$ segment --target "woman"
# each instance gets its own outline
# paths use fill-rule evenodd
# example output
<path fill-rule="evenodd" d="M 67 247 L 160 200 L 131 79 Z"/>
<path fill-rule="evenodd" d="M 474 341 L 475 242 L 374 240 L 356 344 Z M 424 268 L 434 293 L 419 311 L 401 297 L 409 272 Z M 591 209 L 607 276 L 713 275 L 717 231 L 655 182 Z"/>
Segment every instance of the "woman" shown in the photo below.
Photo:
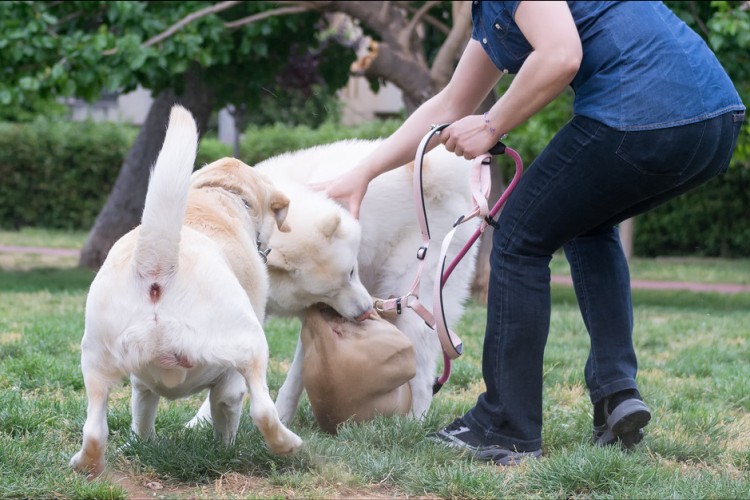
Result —
<path fill-rule="evenodd" d="M 431 123 L 453 123 L 438 136 L 447 149 L 467 158 L 475 158 L 558 96 L 569 84 L 575 91 L 573 119 L 560 130 L 526 172 L 501 213 L 493 238 L 483 365 L 486 389 L 472 409 L 437 434 L 439 439 L 502 465 L 517 464 L 523 457 L 541 457 L 543 355 L 550 324 L 550 258 L 562 246 L 570 265 L 575 290 L 591 344 L 584 375 L 594 409 L 594 444 L 617 444 L 628 448 L 639 442 L 651 415 L 636 385 L 637 362 L 632 341 L 632 310 L 629 272 L 616 225 L 702 184 L 728 168 L 744 116 L 744 107 L 728 76 L 704 41 L 660 2 L 472 2 L 473 34 L 447 87 L 416 110 L 394 134 L 350 172 L 325 187 L 328 195 L 345 203 L 356 218 L 370 179 L 410 161 Z M 516 75 L 506 93 L 483 115 L 472 114 L 506 71 Z"/>

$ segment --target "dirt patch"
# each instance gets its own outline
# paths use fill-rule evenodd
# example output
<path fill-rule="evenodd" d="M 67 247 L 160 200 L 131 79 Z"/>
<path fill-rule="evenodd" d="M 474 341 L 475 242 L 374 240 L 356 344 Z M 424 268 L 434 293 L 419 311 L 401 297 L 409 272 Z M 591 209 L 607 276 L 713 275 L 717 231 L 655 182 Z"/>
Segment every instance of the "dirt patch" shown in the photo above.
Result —
<path fill-rule="evenodd" d="M 119 486 L 126 491 L 128 498 L 133 499 L 141 499 L 162 498 L 166 496 L 174 498 L 195 498 L 195 488 L 191 487 L 187 487 L 169 486 L 158 480 L 145 477 L 136 477 L 121 471 L 112 471 L 107 475 L 106 479 Z"/>
<path fill-rule="evenodd" d="M 0 345 L 2 345 L 14 343 L 18 343 L 24 337 L 20 333 L 14 332 L 2 332 L 0 335 Z"/>
<path fill-rule="evenodd" d="M 406 498 L 428 499 L 439 498 L 431 496 L 411 496 L 382 484 L 375 484 L 364 487 L 355 487 L 341 483 L 328 483 L 310 478 L 310 482 L 298 487 L 276 485 L 268 478 L 233 473 L 229 473 L 206 485 L 189 485 L 171 484 L 162 480 L 145 476 L 135 476 L 121 470 L 108 472 L 104 478 L 124 489 L 129 499 L 135 500 L 159 498 L 184 499 L 215 499 L 252 497 L 253 498 L 309 498 L 310 496 L 331 499 L 352 499 L 356 500 Z"/>

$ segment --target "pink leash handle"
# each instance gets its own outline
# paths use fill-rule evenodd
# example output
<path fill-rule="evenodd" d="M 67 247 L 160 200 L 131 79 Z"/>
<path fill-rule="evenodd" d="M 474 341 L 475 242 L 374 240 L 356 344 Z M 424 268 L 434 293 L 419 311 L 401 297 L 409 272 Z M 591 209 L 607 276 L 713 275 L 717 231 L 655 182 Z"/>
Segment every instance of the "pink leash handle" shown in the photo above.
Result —
<path fill-rule="evenodd" d="M 435 324 L 440 324 L 442 319 L 442 326 L 447 330 L 446 324 L 442 307 L 442 289 L 450 275 L 461 260 L 501 209 L 520 180 L 523 172 L 523 163 L 519 153 L 499 142 L 485 156 L 491 155 L 506 154 L 515 160 L 515 175 L 489 213 L 462 248 L 453 259 L 446 269 L 445 264 L 445 257 L 443 257 L 441 266 L 442 276 L 440 283 L 436 283 L 434 308 L 436 304 L 440 306 L 438 320 Z M 433 386 L 433 394 L 437 393 L 450 377 L 452 358 L 447 350 L 443 349 L 444 366 L 441 376 L 437 378 Z M 457 221 L 456 226 L 461 222 Z"/>
<path fill-rule="evenodd" d="M 515 173 L 513 178 L 491 210 L 488 215 L 492 220 L 496 216 L 500 209 L 505 203 L 519 181 L 523 172 L 523 163 L 519 154 L 514 150 L 506 146 L 503 152 L 514 160 L 515 164 Z M 442 277 L 442 284 L 444 285 L 448 278 L 462 258 L 463 258 L 474 243 L 484 231 L 489 224 L 485 219 L 475 231 L 464 246 L 457 254 L 445 270 Z"/>

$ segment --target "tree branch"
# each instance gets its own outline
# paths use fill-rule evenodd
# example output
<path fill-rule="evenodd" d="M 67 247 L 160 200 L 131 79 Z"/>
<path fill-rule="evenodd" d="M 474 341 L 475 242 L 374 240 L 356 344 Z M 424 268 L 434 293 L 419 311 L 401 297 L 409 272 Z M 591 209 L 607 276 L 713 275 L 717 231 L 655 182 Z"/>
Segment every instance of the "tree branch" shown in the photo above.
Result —
<path fill-rule="evenodd" d="M 421 8 L 414 13 L 412 18 L 404 30 L 402 34 L 407 40 L 411 35 L 411 33 L 415 30 L 417 25 L 422 21 L 422 19 L 432 7 L 440 3 L 438 0 L 434 0 L 426 2 Z"/>
<path fill-rule="evenodd" d="M 455 2 L 453 12 L 453 27 L 438 51 L 433 62 L 430 74 L 432 80 L 438 89 L 442 89 L 449 81 L 455 67 L 459 54 L 463 49 L 469 38 L 471 31 L 472 24 L 471 19 L 471 4 L 467 2 Z"/>
<path fill-rule="evenodd" d="M 698 14 L 694 1 L 689 1 L 688 5 L 691 15 L 706 38 L 709 36 L 709 31 L 705 24 Z"/>
<path fill-rule="evenodd" d="M 233 0 L 231 1 L 223 1 L 190 14 L 173 25 L 165 31 L 146 41 L 143 45 L 144 48 L 159 43 L 190 23 L 202 17 L 222 11 L 241 3 L 242 2 Z"/>
<path fill-rule="evenodd" d="M 320 11 L 344 13 L 366 25 L 380 36 L 383 41 L 397 47 L 399 43 L 394 33 L 398 33 L 407 24 L 403 15 L 395 9 L 388 7 L 394 2 L 381 2 L 334 0 L 312 0 L 308 1 L 279 1 L 275 3 L 288 3 L 310 7 Z"/>
<path fill-rule="evenodd" d="M 192 13 L 183 18 L 163 32 L 151 38 L 142 44 L 142 47 L 148 47 L 156 44 L 171 36 L 184 27 L 194 21 L 202 17 L 223 11 L 242 2 L 233 0 L 231 1 L 223 1 Z M 117 47 L 104 51 L 102 55 L 113 55 L 118 51 Z"/>
<path fill-rule="evenodd" d="M 395 50 L 389 44 L 372 41 L 369 55 L 355 62 L 352 68 L 352 74 L 365 77 L 370 79 L 381 78 L 391 82 L 401 89 L 405 98 L 416 106 L 422 103 L 434 94 L 434 89 L 427 70 L 417 59 L 406 54 L 396 48 Z"/>
<path fill-rule="evenodd" d="M 426 14 L 424 17 L 424 22 L 431 25 L 447 36 L 450 31 L 450 27 L 444 23 L 441 22 L 432 15 Z M 411 13 L 413 14 L 418 11 L 413 7 L 409 5 L 404 5 L 404 8 Z"/>
<path fill-rule="evenodd" d="M 233 21 L 225 23 L 226 28 L 231 29 L 246 25 L 270 17 L 306 12 L 311 10 L 314 8 L 301 5 L 297 6 L 283 7 L 258 13 L 250 16 Z"/>

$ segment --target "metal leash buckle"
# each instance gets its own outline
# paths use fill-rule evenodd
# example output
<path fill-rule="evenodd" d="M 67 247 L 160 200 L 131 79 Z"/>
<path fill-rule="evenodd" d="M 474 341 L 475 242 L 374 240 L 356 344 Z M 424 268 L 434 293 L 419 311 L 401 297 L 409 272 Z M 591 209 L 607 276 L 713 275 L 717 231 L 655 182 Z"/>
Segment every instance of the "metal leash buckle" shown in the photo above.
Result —
<path fill-rule="evenodd" d="M 263 263 L 266 264 L 267 262 L 267 257 L 270 252 L 271 252 L 271 248 L 267 248 L 266 250 L 262 250 L 261 248 L 262 244 L 259 236 L 256 241 L 257 249 Z"/>

